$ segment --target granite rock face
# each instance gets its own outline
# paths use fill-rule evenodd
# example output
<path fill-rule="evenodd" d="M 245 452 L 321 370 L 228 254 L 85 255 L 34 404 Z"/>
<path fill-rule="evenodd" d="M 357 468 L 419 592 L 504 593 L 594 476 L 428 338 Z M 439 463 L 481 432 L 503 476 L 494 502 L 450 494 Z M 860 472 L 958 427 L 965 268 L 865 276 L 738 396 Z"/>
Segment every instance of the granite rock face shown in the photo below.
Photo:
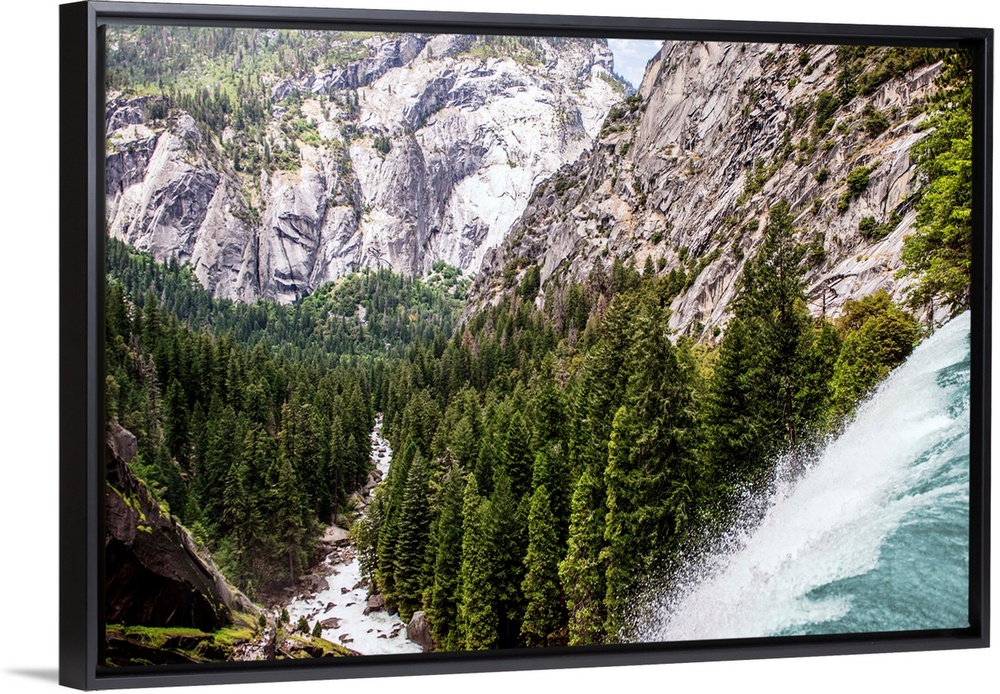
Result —
<path fill-rule="evenodd" d="M 210 632 L 229 624 L 234 611 L 255 614 L 259 611 L 250 600 L 227 582 L 208 557 L 200 552 L 187 531 L 163 511 L 141 482 L 130 471 L 127 463 L 136 454 L 135 436 L 112 421 L 108 428 L 106 439 L 106 528 L 105 543 L 107 580 L 105 590 L 107 623 L 134 624 L 157 627 L 190 627 Z"/>
<path fill-rule="evenodd" d="M 106 191 L 109 233 L 164 262 L 172 258 L 190 264 L 200 282 L 218 297 L 249 302 L 261 297 L 287 303 L 326 282 L 363 267 L 390 267 L 399 272 L 420 275 L 441 259 L 474 275 L 488 249 L 499 244 L 522 213 L 531 191 L 560 167 L 577 159 L 590 146 L 612 104 L 622 98 L 624 86 L 613 74 L 612 54 L 603 40 L 538 38 L 499 48 L 480 36 L 377 35 L 344 42 L 357 59 L 334 65 L 317 62 L 295 75 L 277 75 L 269 93 L 266 156 L 283 155 L 282 164 L 251 168 L 234 159 L 231 145 L 245 135 L 228 125 L 219 133 L 177 108 L 154 114 L 155 97 L 111 95 L 107 119 Z"/>
<path fill-rule="evenodd" d="M 495 302 L 511 287 L 502 270 L 515 267 L 517 282 L 531 265 L 539 265 L 543 289 L 536 302 L 545 302 L 545 287 L 587 277 L 599 263 L 609 269 L 614 258 L 632 259 L 641 270 L 649 259 L 658 274 L 684 271 L 688 284 L 672 303 L 671 326 L 675 331 L 709 339 L 725 326 L 743 266 L 761 243 L 771 206 L 783 198 L 790 202 L 798 239 L 808 246 L 807 291 L 813 313 L 836 316 L 845 302 L 884 288 L 897 300 L 903 297 L 907 281 L 896 278 L 903 240 L 916 221 L 912 194 L 919 185 L 909 148 L 923 136 L 921 103 L 932 93 L 940 64 L 924 66 L 886 82 L 872 93 L 840 103 L 835 47 L 783 45 L 667 42 L 650 63 L 636 100 L 614 110 L 592 149 L 541 185 L 502 245 L 488 252 L 473 291 L 472 307 Z M 848 175 L 862 168 L 869 183 L 855 195 L 848 194 Z M 861 232 L 863 218 L 885 226 L 884 238 Z M 824 123 L 817 123 L 818 103 L 833 107 Z M 885 118 L 884 131 L 872 126 L 872 113 Z"/>

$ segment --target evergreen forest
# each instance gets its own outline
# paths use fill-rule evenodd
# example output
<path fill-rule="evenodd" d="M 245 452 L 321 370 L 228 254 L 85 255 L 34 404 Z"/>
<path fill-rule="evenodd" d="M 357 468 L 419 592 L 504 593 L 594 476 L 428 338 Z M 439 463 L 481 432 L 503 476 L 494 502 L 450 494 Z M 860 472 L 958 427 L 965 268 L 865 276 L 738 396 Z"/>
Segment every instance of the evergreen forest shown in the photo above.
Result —
<path fill-rule="evenodd" d="M 927 331 L 915 315 L 932 301 L 951 314 L 968 308 L 971 260 L 971 90 L 967 57 L 955 52 L 946 62 L 939 99 L 928 105 L 930 134 L 913 150 L 926 183 L 917 197 L 918 225 L 903 247 L 904 275 L 914 281 L 908 305 L 897 305 L 884 290 L 847 303 L 836 320 L 810 313 L 804 280 L 809 257 L 787 200 L 771 204 L 759 249 L 742 270 L 726 328 L 716 339 L 699 341 L 670 331 L 670 305 L 685 285 L 677 276 L 618 257 L 598 261 L 585 279 L 551 279 L 542 293 L 534 266 L 494 306 L 467 305 L 468 279 L 441 263 L 424 279 L 371 269 L 348 275 L 287 306 L 264 301 L 244 305 L 214 298 L 176 261 L 163 264 L 115 239 L 108 239 L 105 332 L 106 416 L 135 434 L 139 451 L 131 467 L 157 499 L 209 551 L 224 574 L 252 599 L 293 582 L 318 560 L 317 540 L 335 513 L 350 512 L 350 494 L 365 484 L 371 471 L 370 435 L 379 412 L 394 453 L 390 471 L 352 535 L 370 588 L 405 620 L 423 610 L 438 651 L 619 643 L 634 639 L 648 580 L 668 583 L 683 554 L 732 523 L 738 497 L 766 490 L 782 457 L 807 462 L 885 376 L 905 360 Z M 301 47 L 288 42 L 262 53 L 238 46 L 234 75 L 212 99 L 243 101 L 242 66 L 257 61 L 292 61 Z M 189 84 L 157 84 L 158 76 L 110 73 L 110 81 L 140 80 L 187 104 Z"/>

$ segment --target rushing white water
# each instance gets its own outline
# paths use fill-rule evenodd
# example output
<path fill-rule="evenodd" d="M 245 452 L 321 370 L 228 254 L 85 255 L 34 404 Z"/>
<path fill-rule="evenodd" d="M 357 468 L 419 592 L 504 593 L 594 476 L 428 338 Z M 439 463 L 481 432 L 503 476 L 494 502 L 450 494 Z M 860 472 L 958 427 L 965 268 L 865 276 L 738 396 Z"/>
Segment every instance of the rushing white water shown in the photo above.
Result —
<path fill-rule="evenodd" d="M 919 346 L 904 364 L 898 367 L 859 410 L 855 419 L 803 473 L 777 484 L 762 520 L 750 529 L 735 528 L 725 548 L 691 566 L 672 594 L 654 600 L 654 616 L 639 640 L 656 641 L 965 627 L 968 623 L 969 393 L 969 314 L 958 316 Z"/>
<path fill-rule="evenodd" d="M 422 651 L 420 646 L 407 639 L 405 625 L 397 615 L 377 610 L 365 615 L 367 604 L 367 585 L 363 583 L 360 566 L 352 547 L 350 562 L 342 563 L 330 556 L 325 559 L 331 573 L 326 578 L 329 588 L 308 597 L 300 597 L 286 607 L 293 625 L 301 616 L 305 616 L 311 628 L 317 622 L 335 619 L 339 624 L 323 630 L 323 638 L 366 655 L 406 653 L 417 653 Z M 391 465 L 392 452 L 388 442 L 382 435 L 382 419 L 380 414 L 371 435 L 372 459 L 385 478 Z"/>

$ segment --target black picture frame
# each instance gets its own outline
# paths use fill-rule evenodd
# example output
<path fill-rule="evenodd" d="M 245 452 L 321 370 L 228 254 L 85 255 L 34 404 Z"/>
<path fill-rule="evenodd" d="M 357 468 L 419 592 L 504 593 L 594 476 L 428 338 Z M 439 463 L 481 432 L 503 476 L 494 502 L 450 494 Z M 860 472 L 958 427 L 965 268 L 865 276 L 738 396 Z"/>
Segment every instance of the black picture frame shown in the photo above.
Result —
<path fill-rule="evenodd" d="M 82 2 L 60 6 L 60 617 L 59 622 L 60 684 L 83 689 L 312 680 L 333 678 L 557 668 L 988 647 L 989 643 L 990 411 L 993 30 L 989 29 L 710 21 L 301 8 Z M 727 40 L 803 43 L 886 43 L 968 48 L 973 53 L 975 74 L 972 308 L 972 471 L 970 505 L 970 628 L 954 630 L 652 644 L 529 651 L 368 657 L 357 663 L 303 662 L 283 666 L 233 667 L 229 664 L 164 668 L 116 673 L 98 664 L 101 617 L 101 541 L 103 525 L 103 381 L 102 356 L 104 270 L 103 135 L 104 114 L 100 28 L 108 22 L 125 22 L 284 27 L 377 27 L 384 30 Z"/>

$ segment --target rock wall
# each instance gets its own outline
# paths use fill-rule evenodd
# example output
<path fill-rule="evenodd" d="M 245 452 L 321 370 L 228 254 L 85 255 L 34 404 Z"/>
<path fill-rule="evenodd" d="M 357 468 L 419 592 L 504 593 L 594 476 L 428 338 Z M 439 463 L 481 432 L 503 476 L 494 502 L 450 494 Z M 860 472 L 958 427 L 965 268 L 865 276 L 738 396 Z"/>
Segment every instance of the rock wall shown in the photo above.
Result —
<path fill-rule="evenodd" d="M 105 602 L 107 622 L 158 627 L 190 627 L 211 632 L 230 623 L 233 612 L 257 614 L 258 608 L 240 592 L 228 584 L 208 557 L 201 554 L 187 531 L 163 512 L 144 486 L 130 471 L 127 464 L 136 454 L 136 440 L 131 433 L 112 422 L 107 431 L 106 466 Z"/>
<path fill-rule="evenodd" d="M 531 51 L 473 50 L 478 39 L 467 36 L 375 35 L 353 47 L 368 56 L 339 66 L 317 63 L 302 74 L 275 77 L 266 134 L 276 150 L 296 151 L 293 164 L 249 173 L 237 168 L 225 144 L 243 135 L 231 127 L 215 133 L 174 109 L 162 121 L 149 117 L 151 96 L 109 98 L 106 190 L 109 233 L 165 262 L 169 257 L 191 264 L 198 279 L 218 297 L 250 302 L 259 297 L 289 302 L 322 284 L 361 267 L 390 267 L 399 272 L 421 274 L 440 259 L 475 274 L 487 250 L 499 244 L 522 212 L 531 191 L 557 169 L 580 156 L 592 142 L 611 104 L 622 97 L 623 85 L 612 76 L 612 54 L 603 40 L 536 39 Z M 297 108 L 318 136 L 298 139 L 288 135 L 288 108 Z M 301 106 L 289 107 L 289 96 L 301 99 Z"/>
<path fill-rule="evenodd" d="M 540 265 L 544 290 L 569 278 L 585 278 L 599 262 L 608 267 L 614 258 L 633 259 L 641 270 L 649 257 L 660 275 L 679 269 L 694 278 L 673 302 L 671 325 L 676 331 L 710 337 L 724 325 L 743 265 L 761 242 L 770 206 L 784 197 L 791 204 L 799 239 L 809 246 L 808 292 L 813 312 L 835 316 L 846 301 L 883 288 L 899 300 L 907 285 L 896 277 L 903 240 L 916 222 L 911 196 L 919 183 L 909 149 L 921 137 L 922 103 L 932 91 L 939 64 L 922 67 L 882 84 L 874 93 L 840 104 L 835 47 L 693 42 L 667 43 L 651 62 L 640 89 L 641 101 L 613 112 L 593 149 L 540 186 L 504 244 L 488 253 L 474 290 L 473 306 L 497 301 L 507 289 L 503 270 Z M 849 174 L 858 167 L 869 169 L 867 186 L 857 195 L 847 195 Z M 875 239 L 858 229 L 866 216 L 887 227 L 885 238 Z M 826 125 L 817 125 L 817 103 L 833 104 Z M 884 133 L 870 125 L 873 112 L 887 119 Z"/>

